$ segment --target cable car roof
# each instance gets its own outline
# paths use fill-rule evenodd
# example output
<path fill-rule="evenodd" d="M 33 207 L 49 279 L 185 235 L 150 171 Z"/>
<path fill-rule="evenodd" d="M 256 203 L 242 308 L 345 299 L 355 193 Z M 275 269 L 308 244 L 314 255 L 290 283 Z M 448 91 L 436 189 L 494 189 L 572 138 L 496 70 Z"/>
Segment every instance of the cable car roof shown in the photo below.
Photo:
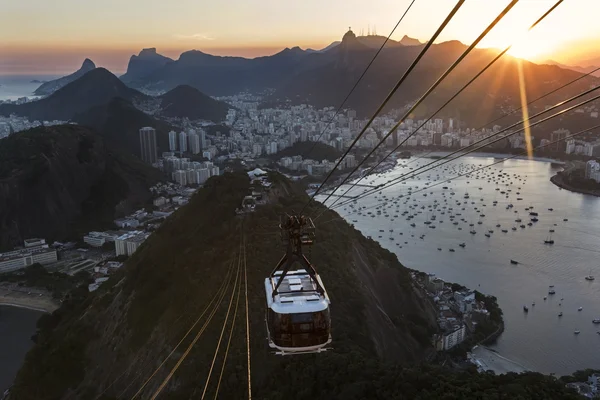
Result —
<path fill-rule="evenodd" d="M 273 300 L 273 289 L 277 283 L 281 275 L 281 271 L 277 271 L 274 276 L 265 279 L 265 287 L 268 307 L 277 313 L 284 314 L 314 312 L 323 311 L 329 307 L 330 301 L 326 291 L 324 295 L 320 295 L 317 290 L 317 286 L 305 269 L 298 269 L 287 273 L 278 289 L 278 293 Z M 316 275 L 322 288 L 323 286 L 320 276 Z"/>

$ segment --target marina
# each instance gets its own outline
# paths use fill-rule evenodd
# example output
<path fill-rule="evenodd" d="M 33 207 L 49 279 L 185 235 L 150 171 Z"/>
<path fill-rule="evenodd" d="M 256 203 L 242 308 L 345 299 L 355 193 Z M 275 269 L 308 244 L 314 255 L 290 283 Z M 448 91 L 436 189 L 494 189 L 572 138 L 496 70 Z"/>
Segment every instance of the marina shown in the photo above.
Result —
<path fill-rule="evenodd" d="M 444 280 L 458 283 L 497 297 L 504 314 L 506 329 L 491 349 L 529 369 L 546 373 L 566 374 L 582 368 L 600 368 L 600 330 L 592 321 L 600 315 L 600 288 L 593 279 L 600 273 L 597 242 L 600 237 L 600 228 L 594 222 L 600 215 L 600 199 L 559 189 L 549 180 L 561 167 L 542 161 L 513 159 L 485 169 L 498 159 L 481 155 L 464 158 L 415 176 L 410 175 L 432 159 L 401 160 L 395 169 L 366 177 L 364 184 L 378 186 L 397 179 L 397 185 L 375 189 L 355 187 L 346 195 L 373 194 L 355 201 L 338 199 L 335 209 L 358 229 L 379 241 L 382 246 L 395 253 L 403 264 L 409 268 L 435 274 Z M 393 229 L 393 234 L 376 237 L 379 229 L 386 231 Z M 344 195 L 348 185 L 339 190 Z"/>

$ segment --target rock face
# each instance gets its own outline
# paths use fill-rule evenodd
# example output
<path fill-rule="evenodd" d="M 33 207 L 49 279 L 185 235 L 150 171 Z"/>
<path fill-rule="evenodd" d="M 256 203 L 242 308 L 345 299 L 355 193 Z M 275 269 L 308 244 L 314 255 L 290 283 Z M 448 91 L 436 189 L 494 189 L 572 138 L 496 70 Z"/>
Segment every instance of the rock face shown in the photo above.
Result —
<path fill-rule="evenodd" d="M 69 83 L 74 81 L 84 75 L 88 72 L 96 68 L 95 64 L 91 60 L 86 58 L 83 63 L 80 69 L 73 73 L 67 76 L 54 80 L 43 83 L 39 88 L 35 90 L 34 94 L 38 96 L 46 96 L 51 94 L 55 92 Z"/>
<path fill-rule="evenodd" d="M 41 237 L 51 240 L 80 239 L 79 234 L 89 229 L 100 229 L 112 226 L 111 222 L 116 214 L 115 208 L 120 201 L 123 208 L 147 200 L 150 194 L 147 188 L 160 178 L 156 171 L 142 164 L 139 160 L 116 153 L 105 146 L 101 137 L 89 129 L 74 125 L 37 128 L 14 134 L 0 141 L 0 247 L 5 249 L 21 243 L 24 238 Z"/>
<path fill-rule="evenodd" d="M 145 78 L 168 63 L 173 61 L 172 59 L 157 53 L 156 48 L 145 48 L 137 55 L 132 55 L 128 64 L 127 72 L 119 78 L 129 84 Z"/>
<path fill-rule="evenodd" d="M 104 68 L 96 68 L 58 90 L 49 96 L 40 100 L 19 105 L 0 105 L 0 115 L 8 115 L 13 113 L 34 120 L 56 120 L 69 121 L 76 115 L 98 105 L 106 104 L 115 97 L 119 97 L 130 100 L 147 98 L 141 93 L 128 87 L 114 75 Z"/>

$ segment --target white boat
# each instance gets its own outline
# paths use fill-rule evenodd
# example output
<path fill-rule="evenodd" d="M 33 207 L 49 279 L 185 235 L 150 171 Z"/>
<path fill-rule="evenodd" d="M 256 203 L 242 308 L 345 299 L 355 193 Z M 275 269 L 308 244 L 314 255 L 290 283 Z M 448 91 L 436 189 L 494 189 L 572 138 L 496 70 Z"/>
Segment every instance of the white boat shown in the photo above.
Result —
<path fill-rule="evenodd" d="M 575 334 L 577 335 L 581 333 L 580 332 L 579 330 L 575 330 L 574 333 Z"/>

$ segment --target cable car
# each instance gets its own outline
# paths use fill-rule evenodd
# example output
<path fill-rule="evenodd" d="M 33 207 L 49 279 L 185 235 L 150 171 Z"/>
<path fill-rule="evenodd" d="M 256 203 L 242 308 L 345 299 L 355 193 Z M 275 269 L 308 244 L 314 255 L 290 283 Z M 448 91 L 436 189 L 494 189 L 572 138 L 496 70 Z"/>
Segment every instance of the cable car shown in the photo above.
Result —
<path fill-rule="evenodd" d="M 265 322 L 266 320 L 269 347 L 276 350 L 274 354 L 285 355 L 326 352 L 328 346 L 332 341 L 331 331 L 330 300 L 320 277 L 313 266 L 302 252 L 302 246 L 311 246 L 314 242 L 314 224 L 310 218 L 287 215 L 280 225 L 282 240 L 287 246 L 286 253 L 271 273 L 265 280 L 265 290 L 267 305 Z M 300 264 L 302 268 L 290 269 L 294 264 Z"/>

